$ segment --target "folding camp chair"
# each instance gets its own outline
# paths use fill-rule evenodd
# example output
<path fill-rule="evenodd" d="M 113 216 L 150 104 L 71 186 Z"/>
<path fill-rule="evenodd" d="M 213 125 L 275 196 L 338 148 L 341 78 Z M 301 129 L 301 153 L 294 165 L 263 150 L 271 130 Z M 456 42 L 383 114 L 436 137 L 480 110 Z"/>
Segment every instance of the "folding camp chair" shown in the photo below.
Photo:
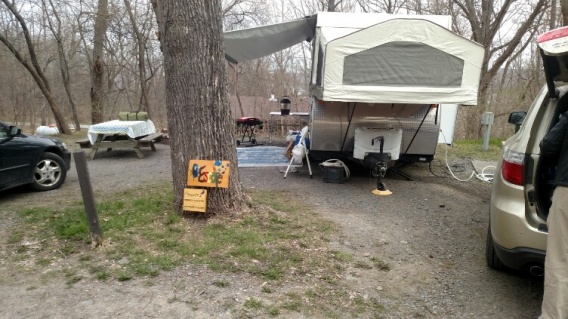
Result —
<path fill-rule="evenodd" d="M 309 159 L 309 149 L 305 139 L 310 139 L 308 128 L 308 126 L 306 126 L 301 130 L 300 134 L 300 138 L 299 141 L 297 145 L 301 145 L 302 148 L 303 146 L 303 153 L 304 153 L 301 157 L 300 162 L 301 160 L 300 164 L 295 164 L 294 161 L 297 157 L 298 156 L 294 156 L 294 148 L 292 151 L 293 155 L 290 160 L 289 164 L 284 175 L 285 179 L 291 167 L 296 166 L 302 166 L 303 164 L 303 158 L 305 157 L 308 166 L 310 177 L 311 178 L 313 178 L 313 176 Z M 296 146 L 293 147 L 296 148 Z"/>

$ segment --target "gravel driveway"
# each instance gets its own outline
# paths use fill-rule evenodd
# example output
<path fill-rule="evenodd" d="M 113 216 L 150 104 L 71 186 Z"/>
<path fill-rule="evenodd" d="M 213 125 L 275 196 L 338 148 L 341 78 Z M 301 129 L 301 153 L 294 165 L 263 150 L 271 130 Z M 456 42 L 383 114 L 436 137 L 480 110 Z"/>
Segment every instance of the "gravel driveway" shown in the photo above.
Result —
<path fill-rule="evenodd" d="M 441 164 L 433 161 L 431 170 L 426 163 L 407 166 L 404 171 L 414 177 L 412 182 L 390 174 L 385 181 L 393 195 L 379 197 L 371 194 L 376 182 L 364 171 L 356 172 L 343 184 L 323 183 L 321 170 L 315 164 L 313 180 L 309 178 L 306 167 L 284 179 L 278 168 L 240 168 L 241 181 L 246 188 L 266 189 L 276 192 L 286 190 L 294 194 L 289 200 L 304 202 L 317 213 L 337 223 L 343 229 L 331 239 L 331 248 L 345 251 L 362 260 L 373 254 L 389 264 L 390 272 L 348 267 L 340 280 L 356 294 L 365 298 L 377 298 L 385 308 L 384 318 L 536 318 L 539 314 L 543 279 L 521 274 L 510 274 L 490 270 L 485 264 L 484 255 L 488 218 L 488 203 L 490 195 L 490 184 L 474 180 L 463 183 L 447 177 Z M 57 318 L 116 317 L 138 318 L 142 317 L 231 318 L 231 312 L 222 307 L 223 298 L 242 300 L 255 292 L 262 283 L 243 275 L 231 275 L 232 289 L 222 295 L 212 290 L 208 276 L 223 276 L 201 268 L 181 267 L 171 272 L 160 275 L 158 284 L 148 287 L 141 281 L 119 283 L 81 282 L 69 288 L 62 283 L 34 283 L 32 278 L 16 278 L 7 283 L 0 276 L 0 308 L 6 317 Z M 159 144 L 155 153 L 144 150 L 147 158 L 140 160 L 133 151 L 117 151 L 102 153 L 88 165 L 94 190 L 101 195 L 158 179 L 171 179 L 169 146 Z M 77 174 L 73 166 L 64 185 L 60 190 L 43 193 L 12 191 L 0 192 L 0 234 L 11 221 L 13 208 L 39 201 L 80 201 Z M 197 309 L 180 302 L 170 302 L 173 296 L 181 295 L 180 282 L 193 288 L 182 293 L 203 296 Z"/>

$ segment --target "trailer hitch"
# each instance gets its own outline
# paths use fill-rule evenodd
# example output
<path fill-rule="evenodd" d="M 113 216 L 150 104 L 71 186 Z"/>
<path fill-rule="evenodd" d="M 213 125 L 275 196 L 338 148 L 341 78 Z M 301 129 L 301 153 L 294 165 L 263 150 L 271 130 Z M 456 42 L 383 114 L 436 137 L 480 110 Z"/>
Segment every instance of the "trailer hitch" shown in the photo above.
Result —
<path fill-rule="evenodd" d="M 382 180 L 384 177 L 388 169 L 388 163 L 390 159 L 389 155 L 383 152 L 384 142 L 384 136 L 378 136 L 372 140 L 372 146 L 376 140 L 380 143 L 379 152 L 378 154 L 373 154 L 373 158 L 374 162 L 372 166 L 371 171 L 372 175 L 376 178 L 377 182 L 377 189 L 373 190 L 373 194 L 380 195 L 390 195 L 393 193 L 387 189 L 386 186 Z"/>
<path fill-rule="evenodd" d="M 378 162 L 376 163 L 375 163 L 372 169 L 372 173 L 373 177 L 375 177 L 377 181 L 377 190 L 382 191 L 387 191 L 386 186 L 382 180 L 382 179 L 385 175 L 387 171 L 387 166 L 386 162 Z"/>

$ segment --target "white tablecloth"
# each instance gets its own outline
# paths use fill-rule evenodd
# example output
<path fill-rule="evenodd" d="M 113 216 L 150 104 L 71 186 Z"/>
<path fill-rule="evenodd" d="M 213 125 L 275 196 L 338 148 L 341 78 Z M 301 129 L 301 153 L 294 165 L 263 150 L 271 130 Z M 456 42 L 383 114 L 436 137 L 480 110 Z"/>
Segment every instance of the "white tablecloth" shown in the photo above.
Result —
<path fill-rule="evenodd" d="M 90 126 L 88 132 L 88 138 L 91 144 L 95 143 L 99 134 L 110 135 L 118 134 L 121 135 L 126 135 L 132 138 L 148 135 L 156 132 L 155 126 L 151 120 L 141 121 L 129 121 L 111 120 L 113 121 L 105 122 L 101 123 Z"/>

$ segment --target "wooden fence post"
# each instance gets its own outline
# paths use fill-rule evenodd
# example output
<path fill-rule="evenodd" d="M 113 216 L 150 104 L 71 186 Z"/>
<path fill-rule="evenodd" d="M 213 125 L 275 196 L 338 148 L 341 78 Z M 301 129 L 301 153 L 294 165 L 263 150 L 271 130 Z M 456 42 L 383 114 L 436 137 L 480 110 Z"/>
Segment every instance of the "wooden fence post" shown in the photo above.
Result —
<path fill-rule="evenodd" d="M 87 219 L 89 226 L 93 248 L 99 247 L 102 243 L 102 234 L 96 209 L 93 191 L 88 170 L 86 155 L 83 150 L 73 152 L 73 153 L 80 186 Z"/>

